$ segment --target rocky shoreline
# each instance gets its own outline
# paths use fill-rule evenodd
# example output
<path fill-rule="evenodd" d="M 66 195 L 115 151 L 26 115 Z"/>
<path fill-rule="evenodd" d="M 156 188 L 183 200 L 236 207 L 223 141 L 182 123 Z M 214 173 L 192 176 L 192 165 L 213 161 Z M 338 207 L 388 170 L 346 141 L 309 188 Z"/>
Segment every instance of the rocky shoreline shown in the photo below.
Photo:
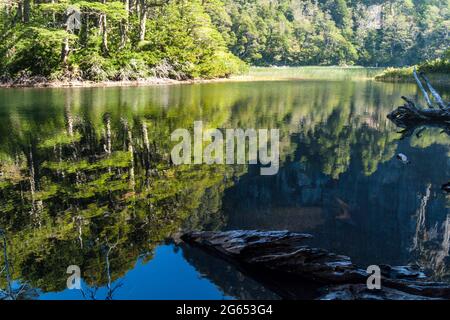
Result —
<path fill-rule="evenodd" d="M 433 300 L 450 299 L 450 285 L 442 282 L 434 282 L 417 267 L 413 266 L 398 266 L 380 265 L 381 275 L 381 289 L 368 289 L 367 280 L 370 275 L 362 268 L 352 263 L 349 257 L 329 252 L 323 249 L 311 247 L 304 243 L 313 237 L 308 234 L 280 231 L 235 230 L 224 232 L 192 232 L 184 234 L 181 239 L 190 245 L 198 247 L 213 255 L 219 256 L 237 267 L 240 271 L 269 288 L 284 299 L 303 299 L 302 288 L 307 285 L 318 292 L 313 298 L 320 300 Z"/>

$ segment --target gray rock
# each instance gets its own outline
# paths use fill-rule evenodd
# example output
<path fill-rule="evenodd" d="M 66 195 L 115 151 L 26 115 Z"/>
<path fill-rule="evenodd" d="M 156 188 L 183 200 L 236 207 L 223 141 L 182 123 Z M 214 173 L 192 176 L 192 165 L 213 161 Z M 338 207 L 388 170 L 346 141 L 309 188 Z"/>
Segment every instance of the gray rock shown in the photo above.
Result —
<path fill-rule="evenodd" d="M 323 249 L 310 247 L 305 242 L 313 237 L 308 234 L 285 231 L 270 231 L 236 230 L 224 232 L 193 232 L 182 235 L 182 240 L 190 244 L 195 245 L 226 258 L 233 263 L 251 267 L 250 269 L 260 274 L 265 270 L 273 274 L 287 275 L 293 279 L 301 279 L 317 283 L 321 291 L 326 290 L 326 293 L 321 295 L 319 299 L 390 299 L 401 300 L 443 298 L 450 298 L 450 285 L 439 282 L 433 282 L 417 267 L 380 265 L 382 289 L 378 290 L 368 290 L 366 283 L 368 275 L 365 270 L 352 263 L 349 257 L 329 252 Z M 298 298 L 289 289 L 289 294 L 285 294 L 286 290 L 279 290 L 278 294 L 282 297 L 290 299 Z M 272 282 L 272 287 L 282 287 L 282 284 L 278 286 Z"/>

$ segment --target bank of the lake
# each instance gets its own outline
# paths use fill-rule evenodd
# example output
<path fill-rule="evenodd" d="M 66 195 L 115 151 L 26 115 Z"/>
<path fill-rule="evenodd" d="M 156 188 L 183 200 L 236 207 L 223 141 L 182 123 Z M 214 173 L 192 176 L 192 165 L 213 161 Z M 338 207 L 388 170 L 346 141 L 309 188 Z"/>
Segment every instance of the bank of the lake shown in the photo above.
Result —
<path fill-rule="evenodd" d="M 232 78 L 199 79 L 181 80 L 153 77 L 151 78 L 136 80 L 110 81 L 102 81 L 98 82 L 85 80 L 87 81 L 76 80 L 74 81 L 49 81 L 45 80 L 41 81 L 33 81 L 35 80 L 16 82 L 8 82 L 0 83 L 0 88 L 24 88 L 28 87 L 33 88 L 78 88 L 87 87 L 85 88 L 94 87 L 121 87 L 144 86 L 170 85 L 179 84 L 206 83 L 211 82 L 226 81 Z"/>
<path fill-rule="evenodd" d="M 104 81 L 75 80 L 71 81 L 51 81 L 45 78 L 35 78 L 25 79 L 18 81 L 0 82 L 0 88 L 24 88 L 28 87 L 37 88 L 71 88 L 94 87 L 121 87 L 144 86 L 173 85 L 203 83 L 226 82 L 265 81 L 300 80 L 312 80 L 310 79 L 323 80 L 371 80 L 376 76 L 383 72 L 385 68 L 369 68 L 358 66 L 313 66 L 291 67 L 250 67 L 248 72 L 241 74 L 235 74 L 228 77 L 206 78 L 201 78 L 182 80 L 167 78 L 152 77 L 138 80 Z"/>
<path fill-rule="evenodd" d="M 427 61 L 418 65 L 405 67 L 395 68 L 388 68 L 374 78 L 378 81 L 389 82 L 414 82 L 413 72 L 415 68 L 419 72 L 423 73 L 434 83 L 450 83 L 450 61 L 447 57 L 447 59 L 438 59 L 430 61 Z"/>
<path fill-rule="evenodd" d="M 386 82 L 406 82 L 411 83 L 415 82 L 413 75 L 413 67 L 409 68 L 399 69 L 388 69 L 383 73 L 375 77 L 375 81 Z M 427 78 L 433 83 L 442 83 L 442 84 L 450 82 L 450 74 L 446 73 L 430 73 L 432 74 L 427 74 Z"/>

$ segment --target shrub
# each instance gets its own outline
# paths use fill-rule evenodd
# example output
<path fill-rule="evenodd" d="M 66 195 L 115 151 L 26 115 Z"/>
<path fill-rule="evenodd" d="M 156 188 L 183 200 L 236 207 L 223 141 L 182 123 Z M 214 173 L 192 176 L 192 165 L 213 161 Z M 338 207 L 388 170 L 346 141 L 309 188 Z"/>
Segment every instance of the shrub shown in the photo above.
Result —
<path fill-rule="evenodd" d="M 419 65 L 418 69 L 420 72 L 429 73 L 445 73 L 449 74 L 450 72 L 450 59 L 437 59 L 435 60 L 427 61 Z"/>
<path fill-rule="evenodd" d="M 137 53 L 131 53 L 127 52 L 127 53 L 117 55 L 113 59 L 116 71 L 114 75 L 113 80 L 118 80 L 122 81 L 131 80 L 136 80 L 148 78 L 151 73 L 149 66 L 145 60 Z"/>
<path fill-rule="evenodd" d="M 199 65 L 199 72 L 201 77 L 207 78 L 228 77 L 234 74 L 242 74 L 248 70 L 248 66 L 243 62 L 229 52 L 220 51 L 214 53 L 211 57 Z"/>
<path fill-rule="evenodd" d="M 437 59 L 429 61 L 424 62 L 419 65 L 415 66 L 400 68 L 388 68 L 383 71 L 383 73 L 375 77 L 376 80 L 381 81 L 414 81 L 413 76 L 413 71 L 415 67 L 419 72 L 423 72 L 433 78 L 437 81 L 447 79 L 450 72 L 450 60 L 443 58 L 445 59 Z"/>
<path fill-rule="evenodd" d="M 80 58 L 80 68 L 82 73 L 83 79 L 99 82 L 108 80 L 115 72 L 113 65 L 106 59 L 95 52 L 90 52 L 92 53 L 82 55 L 82 58 Z"/>
<path fill-rule="evenodd" d="M 8 68 L 12 75 L 16 75 L 21 71 L 28 71 L 31 76 L 42 76 L 47 77 L 56 71 L 61 69 L 61 47 L 62 43 L 65 38 L 73 39 L 73 36 L 64 31 L 58 30 L 50 30 L 32 27 L 25 30 L 15 46 L 15 54 L 12 58 Z"/>

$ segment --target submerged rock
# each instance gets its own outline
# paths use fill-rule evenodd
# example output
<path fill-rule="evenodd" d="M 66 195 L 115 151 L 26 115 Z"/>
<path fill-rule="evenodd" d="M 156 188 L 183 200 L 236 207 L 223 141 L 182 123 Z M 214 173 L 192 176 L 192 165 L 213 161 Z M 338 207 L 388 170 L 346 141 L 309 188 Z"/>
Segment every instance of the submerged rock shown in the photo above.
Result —
<path fill-rule="evenodd" d="M 349 257 L 329 252 L 323 249 L 310 247 L 305 242 L 313 237 L 308 234 L 285 231 L 270 231 L 237 230 L 224 232 L 193 232 L 185 234 L 181 237 L 187 243 L 198 246 L 220 256 L 245 269 L 246 273 L 259 281 L 267 282 L 261 275 L 269 271 L 270 284 L 282 298 L 291 299 L 301 299 L 292 288 L 285 290 L 285 281 L 283 277 L 287 276 L 294 280 L 300 279 L 316 283 L 318 290 L 317 298 L 326 300 L 347 299 L 367 299 L 422 300 L 440 298 L 450 298 L 450 285 L 439 282 L 433 282 L 417 267 L 380 265 L 381 277 L 381 289 L 375 289 L 369 290 L 366 283 L 369 276 L 365 270 L 352 263 Z M 273 283 L 283 278 L 284 283 Z"/>

